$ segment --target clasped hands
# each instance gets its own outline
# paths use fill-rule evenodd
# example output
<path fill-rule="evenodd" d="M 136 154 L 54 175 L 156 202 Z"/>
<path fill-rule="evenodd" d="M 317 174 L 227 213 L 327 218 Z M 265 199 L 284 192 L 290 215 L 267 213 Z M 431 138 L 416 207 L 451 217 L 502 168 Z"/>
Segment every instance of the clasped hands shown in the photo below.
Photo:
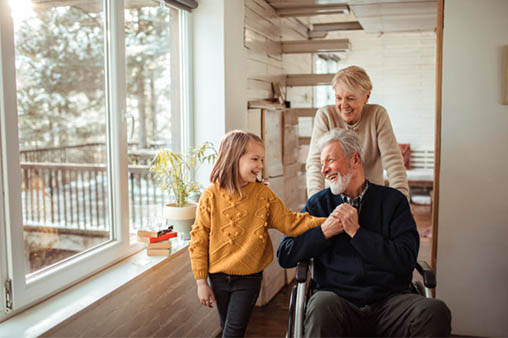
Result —
<path fill-rule="evenodd" d="M 330 215 L 325 222 L 321 225 L 321 229 L 325 238 L 327 239 L 339 234 L 345 231 L 350 237 L 354 237 L 360 226 L 358 222 L 358 213 L 357 209 L 347 203 L 343 203 L 336 207 L 334 211 Z"/>

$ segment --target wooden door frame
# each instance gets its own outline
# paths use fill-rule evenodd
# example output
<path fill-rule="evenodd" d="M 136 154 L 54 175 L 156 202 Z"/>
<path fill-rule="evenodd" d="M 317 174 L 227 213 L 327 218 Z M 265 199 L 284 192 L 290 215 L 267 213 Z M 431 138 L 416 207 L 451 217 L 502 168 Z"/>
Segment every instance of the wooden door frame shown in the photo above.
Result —
<path fill-rule="evenodd" d="M 441 146 L 441 126 L 442 104 L 442 66 L 443 44 L 443 34 L 444 0 L 437 0 L 437 14 L 436 37 L 436 84 L 435 129 L 435 147 L 434 172 L 434 176 L 432 218 L 432 244 L 431 265 L 435 272 L 436 269 L 437 245 L 438 227 L 439 205 L 440 170 Z"/>

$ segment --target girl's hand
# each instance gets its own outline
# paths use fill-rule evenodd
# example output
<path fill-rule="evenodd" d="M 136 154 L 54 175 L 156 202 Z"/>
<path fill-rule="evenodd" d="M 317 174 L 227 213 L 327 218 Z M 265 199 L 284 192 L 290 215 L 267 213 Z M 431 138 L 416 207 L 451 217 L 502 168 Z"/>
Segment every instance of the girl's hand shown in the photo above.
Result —
<path fill-rule="evenodd" d="M 216 302 L 213 292 L 211 288 L 208 284 L 206 279 L 197 280 L 198 297 L 202 305 L 207 306 L 211 308 L 212 304 Z"/>
<path fill-rule="evenodd" d="M 321 229 L 326 240 L 334 236 L 344 232 L 344 228 L 341 219 L 339 218 L 337 208 L 336 208 L 325 221 L 321 226 Z"/>

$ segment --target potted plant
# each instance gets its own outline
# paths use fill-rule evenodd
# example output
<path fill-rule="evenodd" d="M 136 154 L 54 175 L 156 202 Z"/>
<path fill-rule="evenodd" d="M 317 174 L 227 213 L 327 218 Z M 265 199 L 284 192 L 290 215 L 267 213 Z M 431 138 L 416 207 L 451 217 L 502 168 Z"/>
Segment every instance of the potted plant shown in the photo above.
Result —
<path fill-rule="evenodd" d="M 173 152 L 167 149 L 160 149 L 155 156 L 151 165 L 150 171 L 158 184 L 174 198 L 174 203 L 167 204 L 164 208 L 164 215 L 174 227 L 175 231 L 179 232 L 185 241 L 190 239 L 190 231 L 195 218 L 197 204 L 189 200 L 191 194 L 199 194 L 201 191 L 201 185 L 193 179 L 193 171 L 199 167 L 203 162 L 213 163 L 217 155 L 217 152 L 211 143 L 207 142 L 192 148 L 186 154 L 181 154 Z"/>

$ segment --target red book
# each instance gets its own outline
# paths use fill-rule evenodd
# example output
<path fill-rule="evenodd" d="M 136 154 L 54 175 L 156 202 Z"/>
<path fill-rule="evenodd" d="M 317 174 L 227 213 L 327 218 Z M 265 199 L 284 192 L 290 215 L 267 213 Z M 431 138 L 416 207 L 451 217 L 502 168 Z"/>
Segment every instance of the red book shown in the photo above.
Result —
<path fill-rule="evenodd" d="M 149 237 L 150 241 L 150 243 L 153 243 L 162 241 L 167 240 L 171 238 L 177 237 L 177 233 L 175 232 L 169 232 L 157 237 Z"/>

